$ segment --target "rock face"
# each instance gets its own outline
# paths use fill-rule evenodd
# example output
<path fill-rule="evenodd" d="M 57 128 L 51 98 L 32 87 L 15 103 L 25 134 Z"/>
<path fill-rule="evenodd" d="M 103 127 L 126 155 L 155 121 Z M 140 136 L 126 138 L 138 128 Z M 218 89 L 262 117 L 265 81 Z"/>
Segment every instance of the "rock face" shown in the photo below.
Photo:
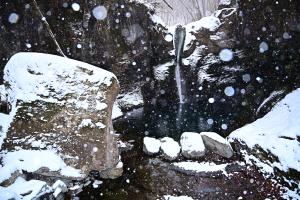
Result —
<path fill-rule="evenodd" d="M 7 174 L 15 172 L 9 170 L 14 155 L 21 159 L 14 164 L 30 162 L 30 157 L 36 157 L 36 162 L 32 163 L 33 167 L 25 167 L 24 170 L 49 175 L 61 176 L 74 179 L 74 172 L 77 178 L 86 177 L 91 170 L 113 170 L 119 161 L 119 154 L 113 132 L 111 119 L 112 107 L 119 90 L 119 85 L 115 76 L 111 73 L 88 64 L 70 59 L 47 54 L 33 53 L 18 53 L 11 58 L 6 66 L 4 79 L 9 101 L 13 108 L 8 119 L 12 119 L 7 131 L 7 136 L 2 147 L 2 151 L 9 151 L 3 157 L 4 164 L 1 175 L 5 169 Z M 44 156 L 51 155 L 53 159 Z M 19 166 L 17 170 L 23 170 Z M 60 165 L 55 164 L 60 161 Z M 26 150 L 35 150 L 30 152 Z"/>
<path fill-rule="evenodd" d="M 173 139 L 168 137 L 165 137 L 161 139 L 161 149 L 163 157 L 168 160 L 174 160 L 178 157 L 180 153 L 180 149 L 181 149 L 178 143 Z"/>
<path fill-rule="evenodd" d="M 159 153 L 159 149 L 160 151 L 161 144 L 160 140 L 154 138 L 146 137 L 143 140 L 143 150 L 146 154 L 151 155 L 158 153 Z"/>
<path fill-rule="evenodd" d="M 201 157 L 205 155 L 205 148 L 201 135 L 198 133 L 189 132 L 185 132 L 181 135 L 180 142 L 182 150 L 182 155 L 187 158 L 197 158 Z"/>
<path fill-rule="evenodd" d="M 200 134 L 202 138 L 206 148 L 210 150 L 215 153 L 227 158 L 229 158 L 233 156 L 233 150 L 229 142 L 225 139 L 216 133 L 212 132 L 202 132 Z"/>

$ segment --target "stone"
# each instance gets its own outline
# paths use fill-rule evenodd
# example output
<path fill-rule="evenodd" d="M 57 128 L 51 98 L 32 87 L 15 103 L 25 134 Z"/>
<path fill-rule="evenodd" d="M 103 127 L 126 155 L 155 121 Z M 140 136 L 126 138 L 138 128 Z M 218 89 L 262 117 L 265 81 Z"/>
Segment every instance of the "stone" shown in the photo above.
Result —
<path fill-rule="evenodd" d="M 181 154 L 185 157 L 188 158 L 197 158 L 201 157 L 205 155 L 205 147 L 201 136 L 199 133 L 189 132 L 185 132 L 181 135 L 180 142 L 180 143 L 182 150 Z"/>
<path fill-rule="evenodd" d="M 204 144 L 206 148 L 214 153 L 215 153 L 226 158 L 229 158 L 233 156 L 233 150 L 230 144 L 227 140 L 216 133 L 212 132 L 201 132 L 200 134 L 202 137 Z"/>
<path fill-rule="evenodd" d="M 161 143 L 160 140 L 153 138 L 148 137 L 144 137 L 143 142 L 143 150 L 146 154 L 151 155 L 159 153 L 160 147 L 161 147 Z"/>
<path fill-rule="evenodd" d="M 116 141 L 114 136 L 111 118 L 113 105 L 119 90 L 119 85 L 117 79 L 112 73 L 82 62 L 54 55 L 38 53 L 16 53 L 9 61 L 5 67 L 4 74 L 4 79 L 9 102 L 13 108 L 7 119 L 11 119 L 11 123 L 4 125 L 9 128 L 2 131 L 8 134 L 2 146 L 2 151 L 7 151 L 3 158 L 4 164 L 2 172 L 6 169 L 14 169 L 8 166 L 15 163 L 9 162 L 15 155 L 21 159 L 15 162 L 30 163 L 30 157 L 36 157 L 36 161 L 33 166 L 28 165 L 18 169 L 32 172 L 36 172 L 40 168 L 45 168 L 49 170 L 42 169 L 44 175 L 57 176 L 72 179 L 81 179 L 85 177 L 93 170 L 102 171 L 115 168 L 119 161 L 119 154 Z M 8 174 L 15 172 L 7 170 Z M 51 156 L 45 159 L 44 155 Z"/>
<path fill-rule="evenodd" d="M 181 149 L 178 143 L 174 139 L 167 137 L 165 137 L 161 139 L 161 146 L 162 156 L 166 159 L 171 161 L 176 159 L 179 155 L 180 153 L 180 149 Z"/>

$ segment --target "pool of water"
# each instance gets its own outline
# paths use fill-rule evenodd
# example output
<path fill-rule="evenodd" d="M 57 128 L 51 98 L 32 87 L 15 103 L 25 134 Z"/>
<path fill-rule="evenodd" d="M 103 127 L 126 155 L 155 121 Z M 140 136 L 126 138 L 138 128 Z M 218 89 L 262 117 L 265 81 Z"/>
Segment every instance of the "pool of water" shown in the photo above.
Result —
<path fill-rule="evenodd" d="M 125 134 L 131 131 L 137 132 L 140 135 L 153 137 L 160 138 L 168 136 L 178 140 L 183 132 L 191 132 L 214 131 L 218 133 L 223 136 L 227 136 L 234 127 L 235 123 L 231 120 L 227 118 L 223 118 L 221 115 L 215 114 L 214 116 L 208 112 L 203 112 L 200 107 L 194 107 L 187 104 L 182 104 L 178 105 L 164 107 L 148 107 L 136 109 L 128 113 L 124 116 L 114 122 L 114 127 L 117 133 Z"/>

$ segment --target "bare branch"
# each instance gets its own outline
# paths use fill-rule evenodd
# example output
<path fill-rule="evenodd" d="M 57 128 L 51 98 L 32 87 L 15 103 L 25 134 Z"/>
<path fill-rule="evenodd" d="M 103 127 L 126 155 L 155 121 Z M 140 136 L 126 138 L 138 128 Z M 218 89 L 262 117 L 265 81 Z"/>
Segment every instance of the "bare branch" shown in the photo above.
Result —
<path fill-rule="evenodd" d="M 33 4 L 37 11 L 40 17 L 48 32 L 50 36 L 54 42 L 56 46 L 59 53 L 64 57 L 66 57 L 66 56 L 63 52 L 55 37 L 55 36 L 52 31 L 49 24 L 46 20 L 46 19 L 43 15 L 36 1 L 37 0 L 32 0 Z"/>

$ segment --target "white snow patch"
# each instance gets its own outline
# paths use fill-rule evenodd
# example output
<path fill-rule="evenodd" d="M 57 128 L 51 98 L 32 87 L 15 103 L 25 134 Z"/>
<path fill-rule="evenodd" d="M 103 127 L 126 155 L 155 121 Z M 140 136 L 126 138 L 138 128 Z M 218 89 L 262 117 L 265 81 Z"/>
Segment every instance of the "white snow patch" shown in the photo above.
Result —
<path fill-rule="evenodd" d="M 144 147 L 144 152 L 146 152 L 148 154 L 155 154 L 159 152 L 161 145 L 161 144 L 160 140 L 153 138 L 148 137 L 144 137 L 143 141 Z"/>
<path fill-rule="evenodd" d="M 202 172 L 213 172 L 222 171 L 223 173 L 223 174 L 227 175 L 227 173 L 225 169 L 228 164 L 220 164 L 218 165 L 212 162 L 201 162 L 201 163 L 190 161 L 186 161 L 184 162 L 180 162 L 171 164 L 173 165 L 180 168 L 184 170 L 191 171 L 193 171 L 197 173 Z"/>
<path fill-rule="evenodd" d="M 170 160 L 173 160 L 177 158 L 180 152 L 180 148 L 181 149 L 178 143 L 173 139 L 168 137 L 165 137 L 161 139 L 161 149 L 166 158 Z"/>
<path fill-rule="evenodd" d="M 41 196 L 46 193 L 50 192 L 51 188 L 44 181 L 34 180 L 27 181 L 24 179 L 20 177 L 18 177 L 15 182 L 11 185 L 7 187 L 1 187 L 0 185 L 0 199 L 5 200 L 11 199 L 20 200 L 30 200 L 35 199 Z"/>
<path fill-rule="evenodd" d="M 164 200 L 193 200 L 193 198 L 186 196 L 177 196 L 165 195 L 163 196 Z"/>
<path fill-rule="evenodd" d="M 0 182 L 1 182 L 9 178 L 11 174 L 15 172 L 15 171 L 19 171 L 24 170 L 28 172 L 33 172 L 38 170 L 39 168 L 44 167 L 49 168 L 50 171 L 60 171 L 62 175 L 65 175 L 71 177 L 82 177 L 79 170 L 69 167 L 67 167 L 62 158 L 53 151 L 47 150 L 20 150 L 18 151 L 10 152 L 2 154 L 3 158 L 3 165 L 0 169 Z"/>
<path fill-rule="evenodd" d="M 174 65 L 174 62 L 172 61 L 170 62 L 168 62 L 164 64 L 153 67 L 154 69 L 154 75 L 155 79 L 159 81 L 163 81 L 166 80 L 166 79 L 169 74 L 169 68 Z"/>
<path fill-rule="evenodd" d="M 180 142 L 182 150 L 182 154 L 184 154 L 184 156 L 191 157 L 199 157 L 204 155 L 205 153 L 205 147 L 201 136 L 199 133 L 189 132 L 185 132 L 181 135 Z"/>
<path fill-rule="evenodd" d="M 113 106 L 112 115 L 112 119 L 115 119 L 122 116 L 123 114 L 123 113 L 118 104 L 115 102 Z"/>

